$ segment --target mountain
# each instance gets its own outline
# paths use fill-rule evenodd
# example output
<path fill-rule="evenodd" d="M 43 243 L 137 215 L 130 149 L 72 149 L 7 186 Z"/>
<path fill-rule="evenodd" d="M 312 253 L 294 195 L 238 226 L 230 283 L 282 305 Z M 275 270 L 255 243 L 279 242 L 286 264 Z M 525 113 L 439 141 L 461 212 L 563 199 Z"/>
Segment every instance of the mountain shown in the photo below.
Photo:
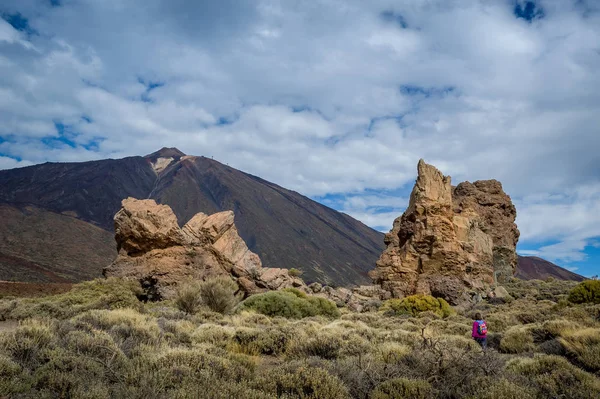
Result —
<path fill-rule="evenodd" d="M 158 202 L 170 205 L 182 225 L 198 212 L 212 213 L 233 209 L 239 233 L 252 251 L 260 255 L 265 267 L 297 268 L 304 272 L 303 277 L 308 282 L 317 281 L 342 285 L 369 283 L 367 272 L 372 269 L 383 248 L 383 235 L 350 217 L 277 185 L 204 157 L 188 156 L 174 148 L 164 148 L 148 156 L 75 163 L 49 163 L 16 169 L 0 171 L 0 217 L 5 222 L 0 225 L 0 280 L 44 282 L 75 282 L 99 276 L 103 267 L 108 265 L 116 256 L 113 234 L 113 216 L 120 207 L 121 200 L 128 197 L 154 199 Z"/>
<path fill-rule="evenodd" d="M 558 280 L 582 281 L 586 278 L 538 257 L 528 256 L 519 256 L 516 277 L 522 279 L 527 280 L 538 279 L 543 280 L 549 277 L 552 277 Z"/>
<path fill-rule="evenodd" d="M 204 157 L 188 156 L 175 148 L 164 148 L 150 155 L 76 163 L 48 163 L 0 172 L 0 280 L 68 283 L 99 277 L 102 269 L 116 257 L 116 245 L 114 239 L 113 215 L 120 209 L 121 200 L 128 197 L 154 199 L 158 202 L 170 205 L 182 225 L 198 212 L 212 213 L 233 209 L 239 233 L 252 251 L 260 255 L 265 267 L 299 268 L 307 282 L 317 281 L 342 285 L 369 283 L 367 275 L 384 249 L 383 235 L 345 214 L 333 210 L 295 192 Z M 583 277 L 538 258 L 519 257 L 517 276 L 525 279 L 553 277 L 580 281 Z"/>

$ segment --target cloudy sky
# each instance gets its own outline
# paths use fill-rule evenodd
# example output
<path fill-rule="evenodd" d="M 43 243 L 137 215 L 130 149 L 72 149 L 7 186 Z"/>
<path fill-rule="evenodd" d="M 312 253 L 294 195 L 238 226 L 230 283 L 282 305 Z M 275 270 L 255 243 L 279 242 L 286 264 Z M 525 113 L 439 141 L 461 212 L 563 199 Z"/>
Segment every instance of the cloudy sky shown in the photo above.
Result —
<path fill-rule="evenodd" d="M 521 254 L 536 254 L 586 275 L 600 274 L 600 3 L 596 0 L 369 0 L 230 0 L 208 1 L 164 0 L 1 0 L 0 9 L 0 168 L 7 169 L 48 161 L 77 161 L 148 154 L 164 146 L 177 147 L 185 153 L 208 156 L 299 192 L 345 212 L 384 232 L 404 209 L 416 174 L 416 163 L 420 157 L 452 176 L 454 181 L 498 178 L 517 205 Z"/>

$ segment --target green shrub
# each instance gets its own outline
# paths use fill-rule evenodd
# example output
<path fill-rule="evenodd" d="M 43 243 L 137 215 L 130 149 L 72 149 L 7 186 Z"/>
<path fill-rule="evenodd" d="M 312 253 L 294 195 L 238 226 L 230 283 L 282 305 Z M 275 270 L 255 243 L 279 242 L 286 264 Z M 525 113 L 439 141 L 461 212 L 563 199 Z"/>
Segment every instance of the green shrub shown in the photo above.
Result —
<path fill-rule="evenodd" d="M 517 358 L 508 363 L 507 370 L 528 379 L 530 383 L 538 393 L 537 397 L 544 398 L 560 398 L 581 399 L 596 398 L 600 397 L 600 380 L 592 375 L 581 370 L 569 363 L 566 359 L 556 356 L 539 355 L 532 358 Z"/>
<path fill-rule="evenodd" d="M 179 310 L 188 314 L 195 314 L 200 308 L 202 304 L 202 297 L 200 293 L 200 288 L 198 282 L 193 282 L 182 285 L 177 291 L 174 301 L 175 305 Z"/>
<path fill-rule="evenodd" d="M 232 340 L 233 344 L 238 346 L 240 352 L 252 355 L 279 355 L 285 352 L 290 338 L 280 329 L 275 328 L 263 329 L 240 328 L 234 333 Z"/>
<path fill-rule="evenodd" d="M 301 366 L 294 370 L 276 368 L 272 370 L 258 381 L 258 385 L 263 391 L 280 397 L 306 399 L 346 399 L 350 397 L 346 388 L 342 382 L 336 377 L 330 374 L 325 370 L 317 367 L 307 366 Z"/>
<path fill-rule="evenodd" d="M 496 379 L 487 377 L 473 381 L 473 395 L 465 396 L 470 399 L 537 399 L 536 390 L 531 387 L 525 386 L 522 384 L 518 384 L 514 381 L 510 381 L 505 378 Z"/>
<path fill-rule="evenodd" d="M 55 345 L 56 338 L 54 334 L 54 330 L 51 325 L 37 320 L 27 320 L 14 331 L 0 335 L 0 347 L 3 351 L 11 356 L 14 361 L 26 367 L 34 368 L 44 361 L 44 351 L 51 348 Z"/>
<path fill-rule="evenodd" d="M 0 397 L 9 397 L 18 396 L 15 394 L 24 394 L 30 392 L 32 387 L 32 380 L 27 374 L 23 372 L 23 368 L 16 362 L 4 355 L 0 355 Z"/>
<path fill-rule="evenodd" d="M 201 298 L 204 305 L 214 312 L 225 314 L 230 313 L 239 302 L 239 298 L 236 294 L 239 290 L 238 284 L 230 278 L 225 276 L 221 276 L 206 280 L 200 283 L 199 288 Z"/>
<path fill-rule="evenodd" d="M 142 292 L 139 282 L 116 278 L 98 279 L 81 283 L 73 286 L 71 290 L 62 294 L 37 298 L 24 298 L 17 301 L 10 313 L 4 316 L 9 318 L 20 319 L 35 317 L 48 317 L 62 319 L 69 318 L 91 309 L 115 309 L 126 308 L 141 309 L 142 303 L 137 299 Z"/>
<path fill-rule="evenodd" d="M 375 390 L 370 394 L 370 399 L 425 399 L 431 396 L 432 392 L 432 387 L 428 382 L 421 380 L 411 380 L 404 378 L 396 378 L 387 381 L 377 386 Z"/>
<path fill-rule="evenodd" d="M 135 348 L 141 345 L 156 345 L 161 339 L 161 332 L 155 319 L 149 316 L 141 314 L 131 309 L 119 309 L 115 310 L 92 310 L 77 316 L 73 321 L 82 326 L 87 326 L 107 332 L 119 346 L 124 351 L 130 352 Z"/>
<path fill-rule="evenodd" d="M 308 295 L 304 292 L 296 288 L 295 288 L 289 287 L 291 288 L 285 288 L 280 291 L 284 292 L 288 292 L 293 294 L 299 298 L 303 298 L 304 299 L 308 298 Z"/>
<path fill-rule="evenodd" d="M 600 371 L 600 329 L 589 328 L 585 329 L 576 329 L 568 331 L 563 331 L 559 340 L 569 356 L 573 358 L 575 363 L 579 365 L 586 370 L 592 372 L 596 372 Z"/>
<path fill-rule="evenodd" d="M 296 293 L 287 291 L 273 291 L 262 294 L 254 295 L 246 299 L 241 305 L 240 310 L 253 310 L 257 312 L 271 317 L 278 316 L 296 319 L 307 317 L 320 315 L 330 317 L 339 317 L 339 311 L 334 303 L 323 298 L 309 296 L 304 297 L 299 297 Z"/>
<path fill-rule="evenodd" d="M 380 310 L 387 314 L 396 315 L 409 315 L 416 316 L 420 313 L 429 311 L 441 317 L 447 317 L 455 313 L 453 310 L 445 300 L 441 298 L 437 298 L 427 295 L 414 295 L 399 299 L 391 299 L 384 302 Z"/>
<path fill-rule="evenodd" d="M 535 348 L 533 336 L 529 328 L 518 326 L 511 328 L 504 333 L 500 342 L 500 351 L 506 353 L 516 353 L 514 354 L 529 352 Z"/>
<path fill-rule="evenodd" d="M 300 270 L 295 268 L 291 268 L 288 270 L 288 274 L 293 277 L 298 277 L 304 273 Z"/>
<path fill-rule="evenodd" d="M 342 349 L 343 345 L 342 339 L 338 336 L 327 334 L 320 332 L 319 333 L 305 337 L 297 337 L 292 341 L 292 345 L 290 349 L 290 354 L 298 358 L 304 358 L 314 356 L 326 359 L 334 359 L 338 358 Z"/>
<path fill-rule="evenodd" d="M 105 376 L 105 369 L 102 364 L 87 357 L 80 355 L 75 352 L 71 353 L 62 349 L 50 352 L 48 358 L 48 362 L 39 367 L 34 373 L 35 385 L 40 391 L 52 393 L 54 397 L 82 397 L 80 393 L 85 392 L 91 384 L 102 381 Z M 109 398 L 108 392 L 106 392 L 105 398 Z"/>
<path fill-rule="evenodd" d="M 587 303 L 600 304 L 600 280 L 587 280 L 580 283 L 570 291 L 568 299 L 573 303 L 579 304 L 583 303 Z"/>

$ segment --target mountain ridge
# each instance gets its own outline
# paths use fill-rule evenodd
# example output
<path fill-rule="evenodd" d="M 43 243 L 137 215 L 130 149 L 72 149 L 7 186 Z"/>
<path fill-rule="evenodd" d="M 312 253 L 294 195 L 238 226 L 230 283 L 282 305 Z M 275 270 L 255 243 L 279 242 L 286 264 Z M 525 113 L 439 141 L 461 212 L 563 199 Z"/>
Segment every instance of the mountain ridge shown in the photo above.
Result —
<path fill-rule="evenodd" d="M 187 155 L 176 148 L 164 147 L 148 155 L 82 162 L 48 163 L 0 171 L 0 218 L 20 227 L 18 232 L 10 231 L 5 222 L 0 228 L 0 279 L 17 279 L 35 281 L 79 281 L 100 276 L 101 270 L 116 257 L 113 217 L 124 198 L 155 199 L 172 207 L 181 226 L 198 212 L 212 213 L 233 209 L 240 235 L 251 250 L 258 253 L 266 267 L 296 268 L 303 271 L 305 280 L 337 285 L 350 285 L 370 283 L 367 273 L 375 267 L 375 262 L 384 249 L 383 234 L 348 215 L 260 177 L 236 169 L 208 157 Z M 37 257 L 27 249 L 37 246 L 59 249 L 65 253 L 46 251 Z M 552 266 L 543 273 L 566 278 L 584 278 L 578 275 L 551 271 Z M 542 271 L 517 270 L 521 278 L 533 278 Z M 96 237 L 88 243 L 72 233 L 77 231 L 82 235 Z M 79 271 L 74 263 L 66 260 L 71 258 L 81 262 Z M 80 223 L 88 223 L 102 231 L 87 227 Z M 39 220 L 46 220 L 49 226 L 41 226 Z M 33 275 L 41 267 L 45 272 Z M 37 219 L 27 214 L 35 211 Z"/>
<path fill-rule="evenodd" d="M 154 199 L 172 206 L 181 225 L 198 212 L 212 213 L 230 209 L 234 211 L 241 235 L 251 249 L 259 254 L 267 266 L 293 268 L 304 270 L 306 279 L 333 284 L 369 283 L 367 274 L 383 246 L 380 233 L 348 216 L 290 190 L 256 176 L 235 169 L 207 157 L 188 156 L 175 148 L 165 148 L 144 157 L 129 157 L 118 160 L 104 160 L 79 163 L 49 163 L 0 172 L 0 202 L 19 207 L 30 205 L 62 215 L 68 215 L 100 227 L 112 234 L 113 215 L 119 209 L 121 200 L 127 197 Z"/>

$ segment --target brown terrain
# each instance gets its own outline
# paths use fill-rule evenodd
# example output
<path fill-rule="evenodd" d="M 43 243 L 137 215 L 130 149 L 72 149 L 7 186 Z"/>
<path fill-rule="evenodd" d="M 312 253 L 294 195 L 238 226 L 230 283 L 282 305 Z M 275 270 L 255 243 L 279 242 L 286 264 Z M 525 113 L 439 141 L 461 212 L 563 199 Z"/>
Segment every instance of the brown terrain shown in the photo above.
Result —
<path fill-rule="evenodd" d="M 586 278 L 577 274 L 558 266 L 553 263 L 538 257 L 528 256 L 519 256 L 516 277 L 525 280 L 530 280 L 537 279 L 544 280 L 550 277 L 560 280 L 582 281 Z"/>

